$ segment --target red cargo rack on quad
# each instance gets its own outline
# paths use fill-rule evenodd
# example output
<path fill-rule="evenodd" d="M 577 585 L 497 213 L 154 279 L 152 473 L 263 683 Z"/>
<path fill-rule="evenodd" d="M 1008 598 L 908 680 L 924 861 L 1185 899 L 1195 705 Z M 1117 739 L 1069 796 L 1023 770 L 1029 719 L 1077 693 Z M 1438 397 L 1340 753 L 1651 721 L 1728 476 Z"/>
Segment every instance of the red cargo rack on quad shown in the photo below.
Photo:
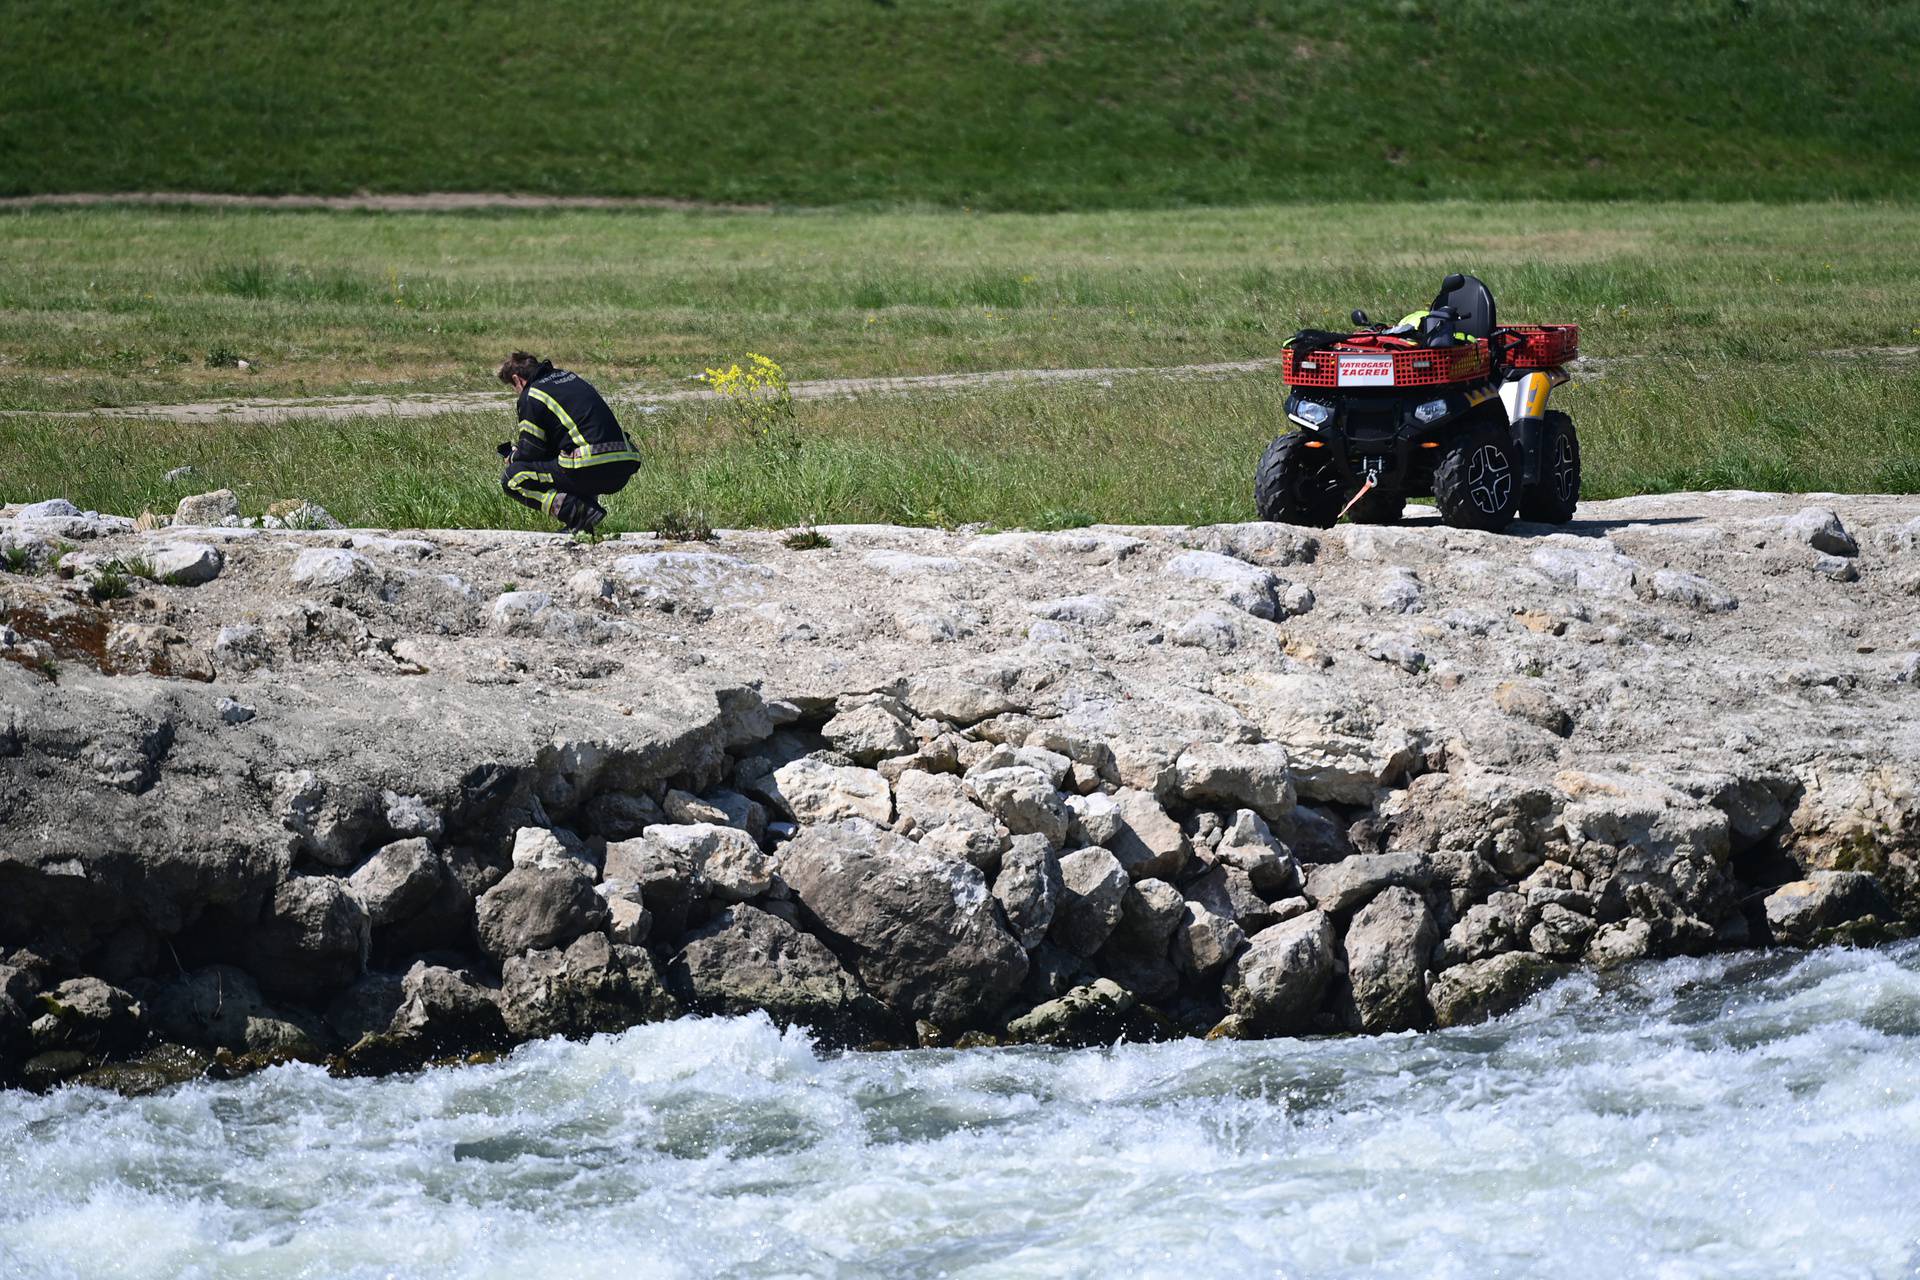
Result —
<path fill-rule="evenodd" d="M 1485 378 L 1490 372 L 1489 344 L 1482 340 L 1445 350 L 1410 347 L 1370 334 L 1357 334 L 1332 347 L 1318 349 L 1301 356 L 1289 347 L 1284 354 L 1283 379 L 1286 385 L 1325 388 L 1348 387 L 1407 387 L 1451 384 Z"/>
<path fill-rule="evenodd" d="M 1439 386 L 1480 380 L 1491 376 L 1495 344 L 1505 352 L 1500 364 L 1517 369 L 1554 368 L 1568 363 L 1578 355 L 1578 325 L 1515 325 L 1497 331 L 1492 342 L 1480 339 L 1452 348 L 1434 349 L 1408 346 L 1377 334 L 1357 333 L 1335 345 L 1301 354 L 1288 347 L 1283 355 L 1283 381 L 1290 386 L 1322 388 Z"/>
<path fill-rule="evenodd" d="M 1519 369 L 1542 369 L 1563 366 L 1578 357 L 1579 326 L 1573 324 L 1508 326 L 1499 332 L 1510 336 L 1503 362 L 1507 367 Z"/>

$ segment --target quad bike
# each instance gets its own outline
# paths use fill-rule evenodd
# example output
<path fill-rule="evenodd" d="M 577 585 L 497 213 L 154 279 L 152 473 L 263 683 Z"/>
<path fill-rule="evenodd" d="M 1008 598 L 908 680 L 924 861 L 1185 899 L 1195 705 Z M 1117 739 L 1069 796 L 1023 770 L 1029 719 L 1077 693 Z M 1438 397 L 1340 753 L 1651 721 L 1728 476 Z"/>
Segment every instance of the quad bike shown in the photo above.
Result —
<path fill-rule="evenodd" d="M 1560 524 L 1572 519 L 1580 490 L 1580 449 L 1574 424 L 1566 414 L 1547 409 L 1550 390 L 1570 380 L 1564 366 L 1578 355 L 1577 325 L 1497 325 L 1493 295 L 1473 276 L 1449 275 L 1430 309 L 1393 326 L 1370 325 L 1363 311 L 1352 312 L 1353 332 L 1302 331 L 1287 343 L 1282 374 L 1290 389 L 1285 412 L 1297 429 L 1274 440 L 1259 463 L 1253 488 L 1260 519 L 1327 528 L 1343 516 L 1371 524 L 1397 521 L 1407 498 L 1431 495 L 1448 525 L 1499 531 L 1515 519 Z"/>

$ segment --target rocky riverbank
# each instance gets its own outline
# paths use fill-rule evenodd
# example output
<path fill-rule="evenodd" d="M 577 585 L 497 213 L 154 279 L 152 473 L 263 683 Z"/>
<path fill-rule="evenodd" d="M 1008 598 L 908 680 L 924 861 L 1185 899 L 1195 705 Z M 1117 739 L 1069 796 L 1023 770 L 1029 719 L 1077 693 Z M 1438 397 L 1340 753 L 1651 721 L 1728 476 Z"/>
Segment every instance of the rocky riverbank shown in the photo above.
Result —
<path fill-rule="evenodd" d="M 829 527 L 824 548 L 751 532 L 684 546 L 631 537 L 588 547 L 547 535 L 333 530 L 314 508 L 289 508 L 276 529 L 240 527 L 223 496 L 189 499 L 170 526 L 76 511 L 59 502 L 0 510 L 0 1077 L 41 1086 L 170 1044 L 175 1062 L 230 1071 L 291 1056 L 374 1072 L 694 1012 L 764 1011 L 843 1043 L 1075 1043 L 1184 1034 L 1246 1036 L 1447 1026 L 1499 1013 L 1570 967 L 1728 948 L 1881 939 L 1920 918 L 1920 500 L 1712 494 L 1589 504 L 1571 529 L 1488 536 L 1425 523 L 1315 531 L 1268 524 L 1024 533 Z"/>

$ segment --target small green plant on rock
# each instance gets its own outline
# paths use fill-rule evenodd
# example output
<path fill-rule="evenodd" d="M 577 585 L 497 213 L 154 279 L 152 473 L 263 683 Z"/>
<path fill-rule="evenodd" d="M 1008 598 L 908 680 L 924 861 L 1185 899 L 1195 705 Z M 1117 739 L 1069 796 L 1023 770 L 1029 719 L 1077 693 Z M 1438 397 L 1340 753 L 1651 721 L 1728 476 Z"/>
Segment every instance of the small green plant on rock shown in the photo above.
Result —
<path fill-rule="evenodd" d="M 657 539 L 665 541 L 696 542 L 710 542 L 716 540 L 716 533 L 703 511 L 689 509 L 666 512 L 656 524 L 655 535 Z"/>
<path fill-rule="evenodd" d="M 23 546 L 8 546 L 0 549 L 0 569 L 12 574 L 23 575 L 34 574 L 37 570 L 35 558 L 30 550 Z"/>
<path fill-rule="evenodd" d="M 832 539 L 810 524 L 805 527 L 790 534 L 783 541 L 783 545 L 790 550 L 801 551 L 830 548 L 833 544 Z"/>
<path fill-rule="evenodd" d="M 96 603 L 104 603 L 111 600 L 129 597 L 133 594 L 132 582 L 128 576 L 110 564 L 100 568 L 94 575 L 87 588 L 89 597 Z"/>

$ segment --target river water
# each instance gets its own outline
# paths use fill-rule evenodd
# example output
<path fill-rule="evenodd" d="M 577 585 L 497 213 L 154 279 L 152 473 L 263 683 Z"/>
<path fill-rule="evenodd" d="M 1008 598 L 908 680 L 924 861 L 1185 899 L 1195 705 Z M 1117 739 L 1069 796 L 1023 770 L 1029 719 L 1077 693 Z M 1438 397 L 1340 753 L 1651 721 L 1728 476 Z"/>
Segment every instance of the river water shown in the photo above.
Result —
<path fill-rule="evenodd" d="M 1603 979 L 1573 978 L 1496 1024 L 1438 1034 L 1240 1044 L 1191 1042 L 1070 1052 L 1028 1050 L 829 1055 L 759 1019 L 687 1020 L 590 1041 L 531 1045 L 499 1064 L 378 1081 L 340 1081 L 301 1067 L 130 1100 L 88 1090 L 0 1095 L 0 1275 L 11 1277 L 344 1277 L 1073 1276 L 1498 1277 L 1888 1277 L 1920 1275 L 1920 943 L 1891 949 L 1665 962 Z"/>

